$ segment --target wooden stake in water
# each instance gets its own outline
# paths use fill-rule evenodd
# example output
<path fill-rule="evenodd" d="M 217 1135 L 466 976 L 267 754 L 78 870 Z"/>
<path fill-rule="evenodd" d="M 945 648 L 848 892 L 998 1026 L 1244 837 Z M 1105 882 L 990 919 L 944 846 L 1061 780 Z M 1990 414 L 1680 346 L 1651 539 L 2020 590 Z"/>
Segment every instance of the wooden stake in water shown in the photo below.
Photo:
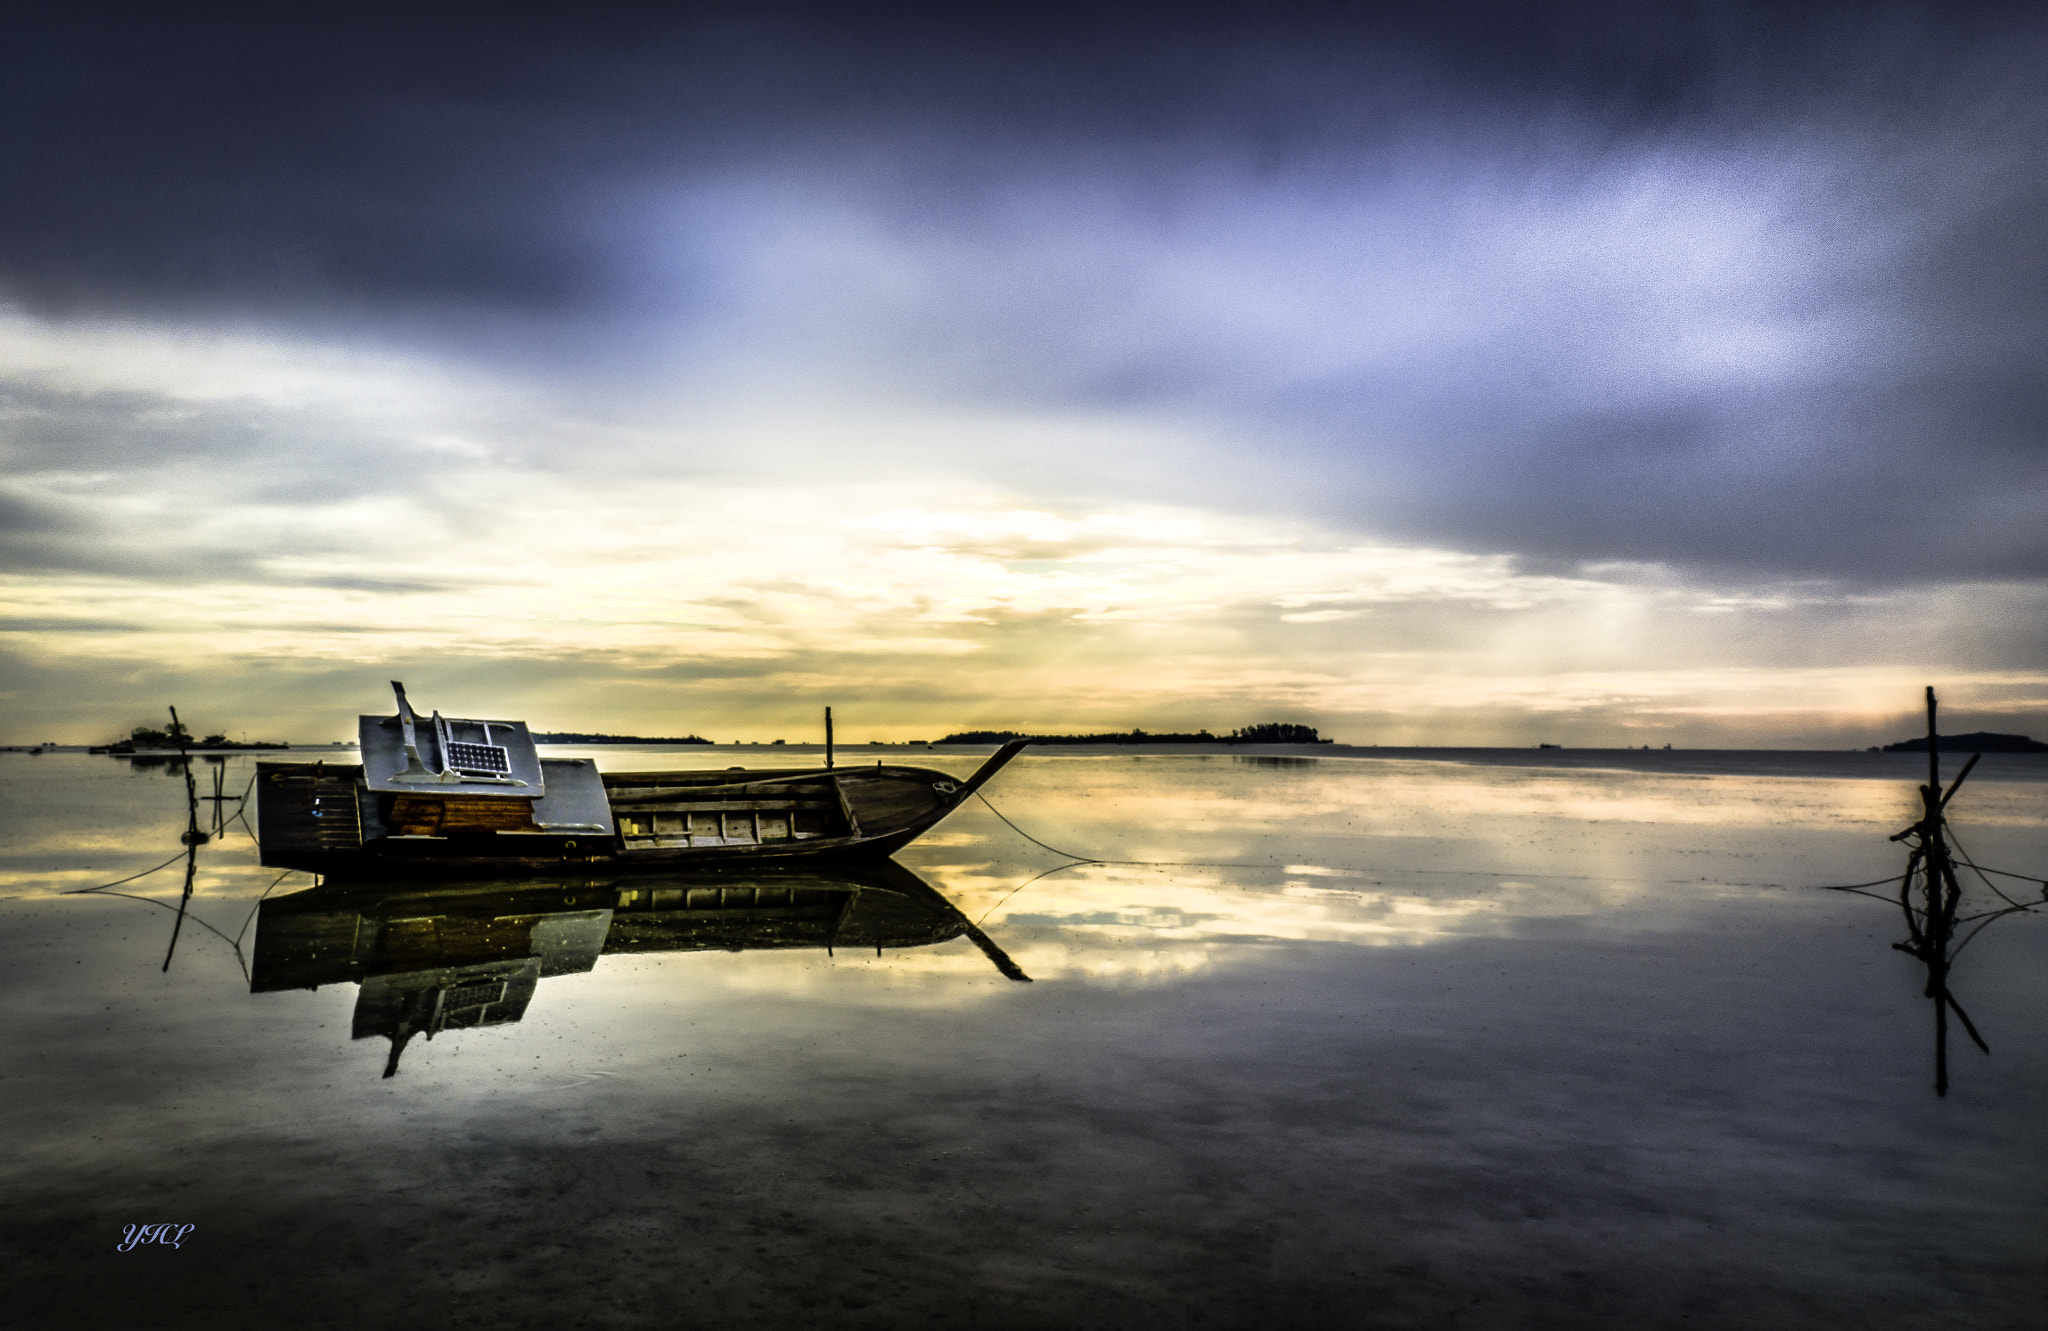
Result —
<path fill-rule="evenodd" d="M 1926 691 L 1929 767 L 1928 781 L 1920 789 L 1924 811 L 1921 821 L 1897 838 L 1916 837 L 1902 886 L 1902 903 L 1906 909 L 1910 942 L 1893 946 L 1922 960 L 1928 972 L 1925 994 L 1935 1002 L 1935 1090 L 1944 1097 L 1948 1088 L 1947 1049 L 1948 1017 L 1951 1008 L 1977 1046 L 1988 1054 L 1988 1047 L 1949 989 L 1950 947 L 1961 891 L 1945 836 L 1945 807 L 1981 756 L 1975 754 L 1944 794 L 1939 775 L 1939 744 L 1936 695 L 1930 685 Z M 1921 905 L 1917 919 L 1910 901 L 1915 871 L 1921 876 Z"/>
<path fill-rule="evenodd" d="M 825 709 L 825 767 L 830 770 L 834 765 L 834 735 L 832 709 L 828 705 Z"/>
<path fill-rule="evenodd" d="M 198 800 L 183 728 L 174 707 L 170 707 L 172 734 L 178 745 L 188 799 L 188 828 L 181 838 L 187 849 L 187 862 L 183 892 L 173 931 L 162 969 L 167 972 L 172 959 L 193 890 L 196 873 L 196 854 L 198 846 L 210 839 L 199 827 L 197 819 Z"/>
<path fill-rule="evenodd" d="M 1947 937 L 1942 925 L 1945 915 L 1942 899 L 1946 888 L 1946 843 L 1943 835 L 1940 792 L 1937 702 L 1932 685 L 1926 688 L 1929 765 L 1929 780 L 1921 789 L 1925 811 L 1923 826 L 1925 898 L 1928 980 L 1926 993 L 1935 999 L 1935 1030 L 1936 1092 L 1944 1097 L 1948 1088 L 1947 1063 L 1947 999 L 1945 982 L 1947 969 Z"/>

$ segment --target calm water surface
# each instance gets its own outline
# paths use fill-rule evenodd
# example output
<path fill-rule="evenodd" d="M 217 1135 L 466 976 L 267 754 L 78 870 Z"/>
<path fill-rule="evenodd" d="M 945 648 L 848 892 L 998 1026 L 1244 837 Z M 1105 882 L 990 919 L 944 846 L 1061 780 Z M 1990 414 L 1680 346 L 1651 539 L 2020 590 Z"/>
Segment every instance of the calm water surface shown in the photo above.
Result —
<path fill-rule="evenodd" d="M 828 955 L 814 921 L 701 922 L 626 949 L 628 912 L 611 880 L 566 883 L 546 966 L 527 964 L 518 1017 L 411 1041 L 391 1078 L 371 981 L 251 992 L 306 914 L 310 877 L 262 869 L 243 829 L 201 849 L 189 917 L 163 972 L 183 863 L 118 889 L 152 899 L 59 894 L 147 869 L 177 852 L 185 792 L 178 774 L 85 755 L 0 755 L 0 897 L 8 1304 L 37 1325 L 295 1325 L 1618 1326 L 2048 1326 L 2048 1187 L 2039 1116 L 2048 1094 L 2048 918 L 2006 919 L 1965 951 L 1953 983 L 1995 1052 L 1958 1048 L 1949 1098 L 1930 1092 L 1931 1016 L 1894 907 L 1813 887 L 1898 873 L 1920 766 L 1901 755 L 1615 756 L 1539 767 L 1522 755 L 1276 756 L 1030 751 L 986 792 L 1031 837 L 1108 863 L 1070 864 L 975 805 L 897 857 L 939 904 L 907 933 L 870 884 Z M 1978 862 L 2048 874 L 2048 763 L 1988 756 L 1951 809 Z M 371 920 L 395 969 L 460 962 L 448 920 L 353 900 L 327 913 Z M 616 770 L 769 763 L 770 750 L 559 749 Z M 848 750 L 844 762 L 911 761 L 964 776 L 980 754 Z M 115 1251 L 129 1224 L 193 1224 L 180 1246 Z M 494 947 L 538 909 L 530 901 L 470 921 Z M 241 791 L 253 763 L 233 758 L 223 784 Z"/>

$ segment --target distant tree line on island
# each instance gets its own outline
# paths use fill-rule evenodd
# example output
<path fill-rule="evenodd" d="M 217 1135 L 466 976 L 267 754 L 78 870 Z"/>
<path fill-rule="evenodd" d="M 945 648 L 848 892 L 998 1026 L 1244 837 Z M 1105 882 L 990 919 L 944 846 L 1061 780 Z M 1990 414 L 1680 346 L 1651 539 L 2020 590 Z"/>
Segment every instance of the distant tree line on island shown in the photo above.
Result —
<path fill-rule="evenodd" d="M 533 732 L 531 738 L 537 743 L 566 744 L 712 745 L 713 741 L 694 735 L 683 737 L 646 737 L 566 732 Z"/>
<path fill-rule="evenodd" d="M 1983 732 L 1939 737 L 1940 748 L 1949 753 L 2000 753 L 2021 752 L 2048 753 L 2048 744 L 2026 736 Z M 1923 737 L 1883 746 L 1883 752 L 1927 752 L 1928 740 Z"/>
<path fill-rule="evenodd" d="M 1253 744 L 1327 744 L 1335 741 L 1320 737 L 1315 727 L 1284 723 L 1265 723 L 1236 729 L 1223 737 L 1209 732 L 1152 734 L 1139 729 L 1126 733 L 1074 735 L 1038 735 L 1012 731 L 968 731 L 946 735 L 938 743 L 977 744 L 1002 743 L 1021 739 L 1050 744 L 1193 744 L 1198 743 Z"/>
<path fill-rule="evenodd" d="M 168 750 L 182 748 L 200 750 L 280 750 L 289 748 L 289 744 L 270 742 L 238 742 L 230 740 L 223 734 L 211 734 L 201 738 L 193 738 L 181 721 L 168 730 L 145 727 L 133 727 L 129 737 L 105 746 L 92 746 L 92 751 L 118 755 L 143 750 Z"/>

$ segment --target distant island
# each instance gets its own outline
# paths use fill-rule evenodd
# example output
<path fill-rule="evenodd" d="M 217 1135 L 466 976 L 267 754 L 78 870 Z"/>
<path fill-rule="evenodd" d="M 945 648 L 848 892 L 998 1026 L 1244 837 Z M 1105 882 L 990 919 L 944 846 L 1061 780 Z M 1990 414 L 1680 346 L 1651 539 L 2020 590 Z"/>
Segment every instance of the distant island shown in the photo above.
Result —
<path fill-rule="evenodd" d="M 286 750 L 291 746 L 278 742 L 238 742 L 227 739 L 224 734 L 214 734 L 195 739 L 180 725 L 171 730 L 160 730 L 147 727 L 135 727 L 128 738 L 103 746 L 89 746 L 89 752 L 120 756 L 129 755 L 139 751 L 188 749 L 193 750 Z"/>
<path fill-rule="evenodd" d="M 1950 752 L 2048 753 L 2048 744 L 2022 735 L 1999 734 L 1986 732 L 1977 732 L 1968 734 L 1939 737 L 1940 748 Z M 1883 752 L 1927 752 L 1928 740 L 1924 737 L 1909 740 L 1884 746 Z"/>
<path fill-rule="evenodd" d="M 1278 723 L 1266 723 L 1233 730 L 1229 735 L 1219 736 L 1209 732 L 1152 734 L 1137 728 L 1127 733 L 1075 735 L 1037 735 L 1011 731 L 969 731 L 946 735 L 938 743 L 976 744 L 1003 743 L 1019 739 L 1048 744 L 1183 744 L 1206 743 L 1243 744 L 1327 744 L 1335 741 L 1320 737 L 1315 727 Z"/>
<path fill-rule="evenodd" d="M 711 745 L 713 741 L 694 735 L 685 737 L 645 737 L 565 732 L 534 732 L 531 736 L 536 743 L 567 744 L 630 744 L 653 745 Z"/>

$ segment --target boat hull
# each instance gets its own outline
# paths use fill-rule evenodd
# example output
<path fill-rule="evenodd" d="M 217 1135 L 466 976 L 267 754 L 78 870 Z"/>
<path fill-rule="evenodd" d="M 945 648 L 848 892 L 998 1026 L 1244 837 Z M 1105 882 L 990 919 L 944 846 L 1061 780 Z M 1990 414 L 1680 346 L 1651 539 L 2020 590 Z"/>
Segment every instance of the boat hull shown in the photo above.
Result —
<path fill-rule="evenodd" d="M 550 775 L 549 798 L 538 802 L 381 794 L 368 790 L 359 765 L 259 763 L 257 811 L 263 864 L 350 879 L 516 876 L 592 868 L 607 872 L 657 872 L 825 861 L 857 862 L 885 859 L 947 817 L 1022 747 L 1010 744 L 965 781 L 935 770 L 903 766 L 603 774 L 599 792 L 594 769 Z M 581 794 L 581 804 L 565 800 L 558 789 Z"/>

